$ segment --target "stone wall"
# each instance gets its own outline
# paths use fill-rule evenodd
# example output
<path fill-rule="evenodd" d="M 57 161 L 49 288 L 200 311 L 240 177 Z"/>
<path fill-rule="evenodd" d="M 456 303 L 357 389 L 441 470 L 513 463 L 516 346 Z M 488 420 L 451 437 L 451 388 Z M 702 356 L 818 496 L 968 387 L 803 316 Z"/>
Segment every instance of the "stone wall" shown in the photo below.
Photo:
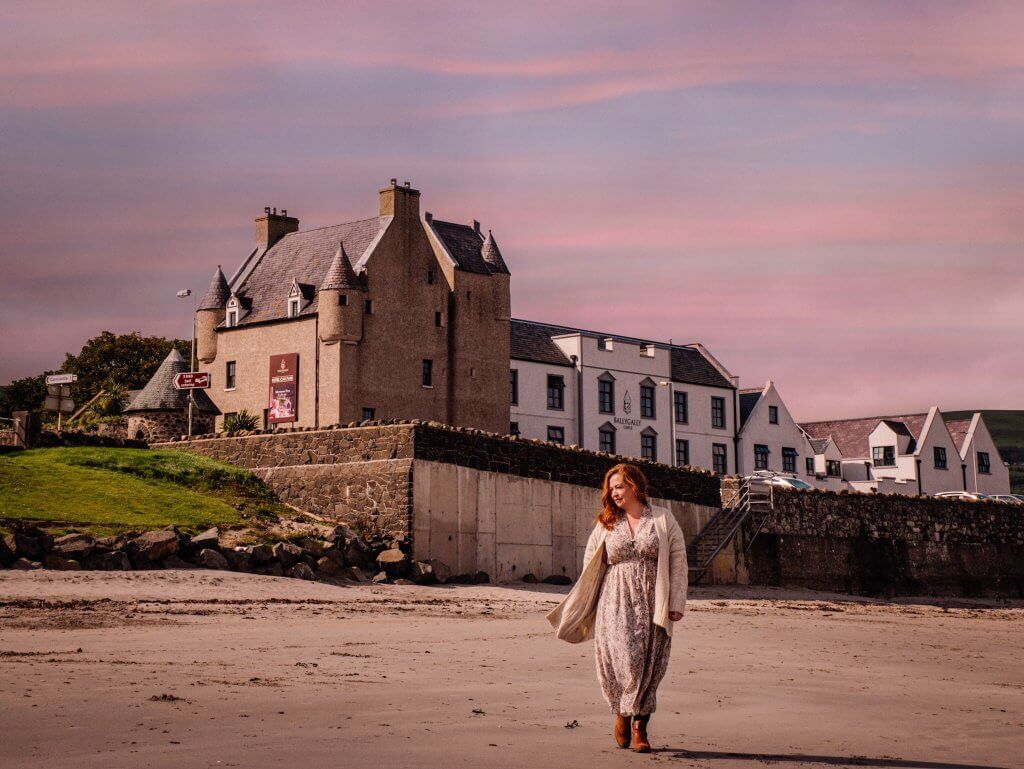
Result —
<path fill-rule="evenodd" d="M 187 411 L 152 411 L 132 412 L 128 417 L 127 436 L 132 439 L 150 442 L 166 441 L 172 438 L 188 434 L 188 420 Z M 214 430 L 215 415 L 197 411 L 193 413 L 192 430 L 194 435 L 210 433 Z"/>
<path fill-rule="evenodd" d="M 751 583 L 794 586 L 871 595 L 915 594 L 1024 597 L 1024 517 L 1018 508 L 1009 505 L 893 495 L 773 490 L 774 508 L 743 562 Z M 748 539 L 752 532 L 749 523 L 744 533 Z"/>

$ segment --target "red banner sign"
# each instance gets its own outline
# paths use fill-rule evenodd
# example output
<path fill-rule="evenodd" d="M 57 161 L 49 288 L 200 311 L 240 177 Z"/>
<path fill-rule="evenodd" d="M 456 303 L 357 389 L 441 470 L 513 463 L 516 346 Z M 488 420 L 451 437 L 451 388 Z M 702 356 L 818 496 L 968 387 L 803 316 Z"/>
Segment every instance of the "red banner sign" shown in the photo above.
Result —
<path fill-rule="evenodd" d="M 174 379 L 174 387 L 177 389 L 208 389 L 211 385 L 211 376 L 209 372 L 183 372 L 177 374 Z"/>
<path fill-rule="evenodd" d="M 268 422 L 274 424 L 298 421 L 298 387 L 299 383 L 298 354 L 290 354 L 274 355 L 270 357 L 269 387 Z"/>

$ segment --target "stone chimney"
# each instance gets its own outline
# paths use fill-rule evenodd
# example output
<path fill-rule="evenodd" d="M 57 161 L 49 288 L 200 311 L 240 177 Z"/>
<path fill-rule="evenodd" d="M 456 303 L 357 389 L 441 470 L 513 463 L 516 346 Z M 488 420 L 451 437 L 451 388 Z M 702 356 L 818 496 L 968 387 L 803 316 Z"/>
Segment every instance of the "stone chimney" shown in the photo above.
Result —
<path fill-rule="evenodd" d="M 255 223 L 256 246 L 268 249 L 273 247 L 285 235 L 298 231 L 299 225 L 298 218 L 287 216 L 287 210 L 282 209 L 280 215 L 276 208 L 265 207 L 263 216 L 256 218 Z"/>
<path fill-rule="evenodd" d="M 406 181 L 403 186 L 398 186 L 397 180 L 393 178 L 388 186 L 380 190 L 380 216 L 393 216 L 397 219 L 419 221 L 419 205 L 420 191 L 411 188 L 410 182 Z"/>

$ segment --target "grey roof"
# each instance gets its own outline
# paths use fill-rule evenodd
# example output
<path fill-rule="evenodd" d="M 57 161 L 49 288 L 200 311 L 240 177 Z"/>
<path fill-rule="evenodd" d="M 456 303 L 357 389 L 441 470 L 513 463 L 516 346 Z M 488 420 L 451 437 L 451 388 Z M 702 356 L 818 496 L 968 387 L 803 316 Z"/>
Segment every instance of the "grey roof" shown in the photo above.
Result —
<path fill-rule="evenodd" d="M 913 439 L 907 449 L 908 454 L 914 451 L 927 414 L 911 414 L 913 415 L 873 417 L 800 423 L 800 427 L 811 438 L 830 438 L 844 457 L 849 458 L 870 457 L 871 452 L 868 438 L 880 422 L 885 422 L 900 434 L 908 435 Z"/>
<path fill-rule="evenodd" d="M 198 306 L 197 310 L 223 309 L 230 295 L 230 288 L 219 264 L 214 274 L 210 285 L 206 293 Z"/>
<path fill-rule="evenodd" d="M 361 285 L 345 249 L 344 244 L 340 243 L 323 281 L 320 286 L 320 290 L 345 289 L 360 289 Z"/>
<path fill-rule="evenodd" d="M 133 399 L 124 413 L 159 410 L 182 410 L 188 407 L 188 391 L 175 389 L 173 383 L 175 375 L 189 370 L 189 365 L 178 351 L 173 348 L 151 379 Z M 198 411 L 217 414 L 221 413 L 204 390 L 193 390 L 195 406 Z"/>
<path fill-rule="evenodd" d="M 743 389 L 739 391 L 740 425 L 744 425 L 762 395 L 763 389 Z"/>
<path fill-rule="evenodd" d="M 825 451 L 830 441 L 829 438 L 809 438 L 808 439 L 813 451 L 817 455 L 823 454 Z"/>
<path fill-rule="evenodd" d="M 497 244 L 493 236 L 492 232 L 489 230 L 482 246 L 481 253 L 483 259 L 493 273 L 509 274 L 509 271 L 503 259 Z"/>
<path fill-rule="evenodd" d="M 717 387 L 733 389 L 733 384 L 698 350 L 694 348 L 673 346 L 671 352 L 671 376 L 674 381 Z"/>
<path fill-rule="evenodd" d="M 293 278 L 302 284 L 317 286 L 322 284 L 332 264 L 340 243 L 344 242 L 346 252 L 360 258 L 374 240 L 385 224 L 381 216 L 372 218 L 288 234 L 275 244 L 261 259 L 241 285 L 235 287 L 235 293 L 251 301 L 251 310 L 238 320 L 240 326 L 263 321 L 287 318 L 287 299 Z M 314 296 L 312 301 L 301 309 L 300 316 L 314 314 L 319 300 Z"/>
<path fill-rule="evenodd" d="M 478 230 L 472 226 L 443 221 L 431 218 L 428 223 L 457 264 L 459 269 L 475 273 L 488 274 L 492 271 L 483 257 L 482 249 L 483 245 L 483 240 Z"/>
<path fill-rule="evenodd" d="M 572 362 L 552 340 L 553 335 L 570 332 L 568 328 L 512 319 L 510 325 L 511 358 L 571 367 Z"/>

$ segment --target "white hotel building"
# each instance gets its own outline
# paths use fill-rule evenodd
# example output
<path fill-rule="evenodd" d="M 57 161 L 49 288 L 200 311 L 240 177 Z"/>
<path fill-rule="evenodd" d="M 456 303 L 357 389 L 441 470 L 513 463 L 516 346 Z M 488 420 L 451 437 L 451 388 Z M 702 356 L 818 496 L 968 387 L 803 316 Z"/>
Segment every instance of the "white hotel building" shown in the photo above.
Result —
<path fill-rule="evenodd" d="M 592 450 L 642 458 L 679 466 L 689 465 L 725 473 L 736 473 L 737 379 L 700 344 L 676 345 L 523 320 L 511 319 L 511 433 L 530 438 L 575 445 Z"/>

